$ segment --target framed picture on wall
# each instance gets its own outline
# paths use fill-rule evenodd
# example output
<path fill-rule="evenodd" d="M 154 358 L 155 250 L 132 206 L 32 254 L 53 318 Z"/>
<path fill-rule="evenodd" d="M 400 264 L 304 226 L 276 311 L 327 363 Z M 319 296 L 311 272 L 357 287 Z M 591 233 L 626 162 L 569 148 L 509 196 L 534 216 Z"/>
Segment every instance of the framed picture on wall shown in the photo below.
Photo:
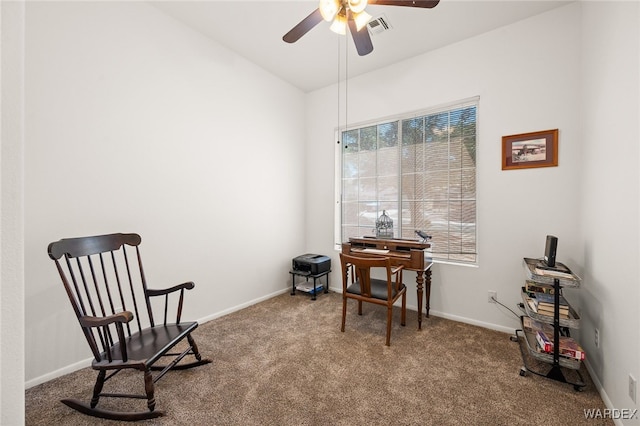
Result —
<path fill-rule="evenodd" d="M 502 137 L 502 170 L 558 166 L 558 129 L 541 131 L 505 136 Z"/>

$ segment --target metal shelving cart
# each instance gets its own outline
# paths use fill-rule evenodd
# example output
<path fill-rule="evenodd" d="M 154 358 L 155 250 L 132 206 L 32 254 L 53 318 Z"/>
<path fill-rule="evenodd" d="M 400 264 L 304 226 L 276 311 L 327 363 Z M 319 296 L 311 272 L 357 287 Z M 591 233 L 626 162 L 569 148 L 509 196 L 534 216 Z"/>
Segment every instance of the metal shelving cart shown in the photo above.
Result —
<path fill-rule="evenodd" d="M 553 316 L 539 314 L 531 309 L 527 301 L 527 294 L 523 286 L 522 293 L 523 302 L 518 305 L 523 314 L 521 318 L 521 329 L 517 330 L 511 340 L 518 341 L 524 365 L 519 372 L 522 377 L 530 373 L 572 385 L 576 391 L 581 391 L 585 385 L 584 379 L 580 373 L 581 360 L 560 355 L 560 336 L 570 337 L 570 329 L 579 329 L 580 319 L 576 311 L 569 305 L 569 311 L 568 318 L 560 318 L 560 299 L 563 287 L 579 287 L 581 279 L 572 272 L 562 274 L 539 270 L 536 265 L 541 261 L 536 259 L 524 258 L 523 265 L 528 280 L 537 284 L 553 288 L 554 302 L 554 312 Z M 525 320 L 526 316 L 543 324 L 550 324 L 553 328 L 553 353 L 547 353 L 539 350 L 535 333 L 525 327 Z M 527 363 L 529 359 L 539 361 L 535 363 Z"/>

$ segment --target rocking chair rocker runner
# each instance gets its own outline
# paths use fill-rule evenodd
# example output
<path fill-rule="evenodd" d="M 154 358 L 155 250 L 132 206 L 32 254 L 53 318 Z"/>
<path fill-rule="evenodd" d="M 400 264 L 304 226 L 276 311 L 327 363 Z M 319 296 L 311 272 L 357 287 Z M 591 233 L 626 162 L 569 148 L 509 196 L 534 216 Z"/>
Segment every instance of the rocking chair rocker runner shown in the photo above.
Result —
<path fill-rule="evenodd" d="M 194 282 L 187 282 L 162 290 L 149 289 L 145 279 L 139 247 L 142 239 L 138 234 L 117 234 L 65 239 L 51 243 L 48 247 L 49 257 L 54 260 L 68 296 L 94 357 L 92 368 L 99 371 L 90 404 L 75 399 L 63 399 L 63 403 L 85 414 L 108 419 L 134 421 L 162 416 L 165 412 L 155 409 L 154 384 L 170 370 L 184 369 L 210 363 L 209 359 L 203 359 L 191 334 L 198 326 L 198 322 L 181 322 L 184 291 L 194 289 Z M 126 368 L 143 372 L 145 394 L 102 393 L 104 383 Z M 100 397 L 146 399 L 148 411 L 130 412 L 103 410 L 97 407 Z M 174 307 L 177 301 L 177 311 L 175 323 L 167 323 L 167 315 L 170 299 Z M 163 307 L 164 317 L 162 324 L 157 324 L 153 314 L 153 307 Z M 166 365 L 155 365 L 162 357 L 173 357 Z M 189 363 L 177 364 L 189 354 L 196 359 Z M 151 371 L 160 371 L 154 377 Z M 164 304 L 157 296 L 163 296 Z"/>

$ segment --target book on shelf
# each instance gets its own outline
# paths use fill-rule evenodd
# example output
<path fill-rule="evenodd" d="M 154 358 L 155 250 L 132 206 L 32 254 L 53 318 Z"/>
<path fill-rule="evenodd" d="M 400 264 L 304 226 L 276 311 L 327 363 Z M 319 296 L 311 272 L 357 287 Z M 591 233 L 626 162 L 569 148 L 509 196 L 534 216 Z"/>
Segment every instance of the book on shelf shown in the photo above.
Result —
<path fill-rule="evenodd" d="M 537 312 L 539 315 L 543 315 L 551 317 L 555 316 L 554 315 L 554 313 L 553 309 L 542 309 L 538 308 Z M 569 311 L 564 311 L 560 310 L 559 313 L 559 318 L 562 319 L 569 319 L 570 317 Z"/>
<path fill-rule="evenodd" d="M 535 313 L 542 315 L 553 317 L 554 315 L 554 306 L 539 305 L 535 298 L 529 296 L 525 294 L 524 298 L 530 310 Z M 559 306 L 559 318 L 564 319 L 570 319 L 569 309 L 568 305 L 564 306 Z"/>
<path fill-rule="evenodd" d="M 536 340 L 539 346 L 543 352 L 552 352 L 553 350 L 553 343 L 548 337 L 544 331 L 540 330 L 536 331 Z"/>
<path fill-rule="evenodd" d="M 537 293 L 536 292 L 535 297 L 539 304 L 541 303 L 544 304 L 548 304 L 553 305 L 555 302 L 555 296 L 554 294 L 542 293 Z M 568 302 L 567 301 L 561 293 L 559 296 L 559 304 L 568 306 Z"/>
<path fill-rule="evenodd" d="M 523 330 L 527 332 L 535 334 L 538 331 L 542 331 L 546 333 L 550 333 L 552 335 L 554 331 L 552 324 L 543 323 L 534 319 L 526 316 L 522 318 Z"/>
<path fill-rule="evenodd" d="M 537 312 L 554 312 L 554 308 L 555 309 L 553 305 L 539 304 L 536 306 Z M 558 307 L 559 312 L 562 313 L 568 314 L 569 312 L 569 307 L 560 305 Z"/>
<path fill-rule="evenodd" d="M 541 309 L 546 310 L 553 309 L 555 305 L 555 295 L 544 293 L 533 293 L 532 300 L 539 310 Z M 566 311 L 568 314 L 569 305 L 565 298 L 560 294 L 558 303 L 561 311 Z"/>
<path fill-rule="evenodd" d="M 525 292 L 530 293 L 539 293 L 554 294 L 554 290 L 553 286 L 549 285 L 540 284 L 530 280 L 526 280 L 525 287 Z"/>
<path fill-rule="evenodd" d="M 559 336 L 559 355 L 569 358 L 580 360 L 584 360 L 586 355 L 582 348 L 573 338 L 565 336 Z M 536 333 L 536 340 L 541 350 L 546 353 L 553 353 L 554 349 L 554 344 L 553 340 L 549 338 L 545 331 L 539 330 Z"/>

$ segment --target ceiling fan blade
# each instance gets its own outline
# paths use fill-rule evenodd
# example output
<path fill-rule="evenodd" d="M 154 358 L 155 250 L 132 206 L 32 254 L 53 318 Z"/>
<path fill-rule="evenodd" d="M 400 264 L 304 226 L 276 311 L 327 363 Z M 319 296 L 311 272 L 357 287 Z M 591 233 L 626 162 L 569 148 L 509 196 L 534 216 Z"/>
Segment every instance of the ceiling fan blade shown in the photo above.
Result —
<path fill-rule="evenodd" d="M 400 6 L 411 7 L 428 8 L 432 8 L 438 5 L 439 0 L 384 0 L 368 0 L 368 4 L 373 5 L 381 5 Z"/>
<path fill-rule="evenodd" d="M 317 9 L 310 14 L 291 29 L 288 33 L 283 36 L 283 40 L 289 43 L 293 43 L 300 39 L 304 35 L 321 22 L 323 19 L 319 9 Z"/>
<path fill-rule="evenodd" d="M 350 15 L 348 19 L 348 24 L 350 32 L 354 41 L 359 56 L 365 56 L 373 51 L 373 47 L 371 39 L 366 25 L 362 27 L 360 31 L 357 30 L 356 24 L 353 18 Z"/>

